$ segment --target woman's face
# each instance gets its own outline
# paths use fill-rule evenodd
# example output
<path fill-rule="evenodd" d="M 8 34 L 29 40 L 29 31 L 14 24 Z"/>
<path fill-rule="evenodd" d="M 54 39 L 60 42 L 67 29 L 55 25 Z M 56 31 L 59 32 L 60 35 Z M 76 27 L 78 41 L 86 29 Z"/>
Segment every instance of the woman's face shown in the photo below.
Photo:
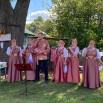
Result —
<path fill-rule="evenodd" d="M 31 40 L 30 38 L 28 43 L 31 45 L 32 45 L 32 38 Z"/>
<path fill-rule="evenodd" d="M 77 42 L 73 40 L 72 42 L 72 46 L 77 46 Z"/>
<path fill-rule="evenodd" d="M 61 41 L 59 41 L 58 44 L 59 47 L 63 47 L 64 45 L 65 44 Z"/>
<path fill-rule="evenodd" d="M 15 46 L 16 45 L 16 41 L 14 39 L 11 43 L 12 46 Z"/>
<path fill-rule="evenodd" d="M 96 44 L 92 41 L 90 41 L 89 46 L 91 48 L 93 48 L 95 45 Z"/>
<path fill-rule="evenodd" d="M 39 33 L 38 36 L 39 39 L 43 39 L 44 35 L 43 37 L 43 34 Z"/>

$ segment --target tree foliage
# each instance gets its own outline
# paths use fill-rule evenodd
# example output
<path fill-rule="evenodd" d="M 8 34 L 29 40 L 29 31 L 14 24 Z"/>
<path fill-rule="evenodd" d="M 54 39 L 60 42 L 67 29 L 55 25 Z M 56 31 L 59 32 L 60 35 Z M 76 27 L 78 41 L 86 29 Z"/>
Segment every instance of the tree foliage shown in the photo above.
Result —
<path fill-rule="evenodd" d="M 41 16 L 37 16 L 39 17 L 32 22 L 33 23 L 27 24 L 26 25 L 26 29 L 27 27 L 30 31 L 35 32 L 39 30 L 43 30 L 42 29 L 43 18 Z"/>
<path fill-rule="evenodd" d="M 57 36 L 57 32 L 53 21 L 51 20 L 53 19 L 48 19 L 44 21 L 42 17 L 40 16 L 39 15 L 37 19 L 36 19 L 31 23 L 26 25 L 26 29 L 27 27 L 30 31 L 35 32 L 42 31 L 49 35 L 53 37 L 56 37 Z"/>
<path fill-rule="evenodd" d="M 53 14 L 56 14 L 55 22 L 57 31 L 58 31 L 59 37 L 68 38 L 70 42 L 72 38 L 77 38 L 78 40 L 78 44 L 81 49 L 86 46 L 88 45 L 89 40 L 94 39 L 97 43 L 97 47 L 101 48 L 103 51 L 103 39 L 102 41 L 103 35 L 103 0 L 60 0 L 59 1 L 55 6 L 53 9 Z"/>

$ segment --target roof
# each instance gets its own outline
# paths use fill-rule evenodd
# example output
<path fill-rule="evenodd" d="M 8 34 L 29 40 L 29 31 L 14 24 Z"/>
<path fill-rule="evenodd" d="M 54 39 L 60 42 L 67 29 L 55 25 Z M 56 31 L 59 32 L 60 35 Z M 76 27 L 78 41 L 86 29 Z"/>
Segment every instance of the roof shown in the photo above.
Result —
<path fill-rule="evenodd" d="M 25 29 L 25 35 L 31 38 L 38 38 L 37 35 L 32 32 L 26 28 Z M 46 35 L 45 39 L 52 40 L 60 40 L 60 39 L 64 40 L 68 40 L 68 38 L 58 38 L 52 37 L 44 32 L 42 31 L 40 32 L 42 32 L 46 34 Z"/>
<path fill-rule="evenodd" d="M 25 36 L 36 36 L 36 34 L 35 34 L 26 28 L 25 29 Z"/>
<path fill-rule="evenodd" d="M 68 40 L 68 38 L 61 38 L 49 37 L 45 37 L 45 39 L 52 40 L 60 40 L 60 39 L 64 40 Z M 31 38 L 39 38 L 36 36 L 28 36 Z"/>

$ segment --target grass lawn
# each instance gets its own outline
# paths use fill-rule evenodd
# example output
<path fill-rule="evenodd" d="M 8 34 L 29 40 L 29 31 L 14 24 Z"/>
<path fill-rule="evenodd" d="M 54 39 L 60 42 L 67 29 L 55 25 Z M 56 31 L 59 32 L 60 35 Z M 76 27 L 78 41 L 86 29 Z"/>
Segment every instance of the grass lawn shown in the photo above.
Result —
<path fill-rule="evenodd" d="M 34 93 L 35 94 L 30 94 L 26 97 L 25 95 L 20 95 L 20 96 L 17 94 L 21 93 L 24 88 L 24 81 L 20 82 L 13 83 L 9 83 L 4 80 L 0 84 L 0 103 L 103 103 L 103 81 L 102 83 L 102 87 L 98 89 L 92 89 L 84 88 L 81 84 L 65 83 L 55 83 L 51 82 L 51 81 L 47 84 L 44 83 L 44 80 L 39 81 L 41 82 L 35 83 L 31 81 L 28 82 L 28 88 L 30 92 Z M 101 76 L 102 82 L 103 80 L 103 73 L 102 71 Z"/>

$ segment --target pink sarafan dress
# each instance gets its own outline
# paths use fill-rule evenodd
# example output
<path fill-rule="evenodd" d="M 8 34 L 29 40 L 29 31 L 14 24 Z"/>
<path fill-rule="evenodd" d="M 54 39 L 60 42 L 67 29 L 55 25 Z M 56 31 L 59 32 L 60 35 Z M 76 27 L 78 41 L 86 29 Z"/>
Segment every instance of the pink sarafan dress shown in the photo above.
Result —
<path fill-rule="evenodd" d="M 71 51 L 70 54 L 70 56 L 68 60 L 68 69 L 67 78 L 67 82 L 79 83 L 80 82 L 80 78 L 79 67 L 79 59 L 78 58 L 79 48 L 77 47 L 71 49 L 75 52 L 74 53 L 73 55 Z"/>
<path fill-rule="evenodd" d="M 63 49 L 56 49 L 56 57 L 55 61 L 56 59 L 54 66 L 54 71 L 52 79 L 52 81 L 57 82 L 65 82 L 64 77 L 64 58 L 67 58 L 68 56 L 68 52 L 66 48 L 61 48 Z"/>
<path fill-rule="evenodd" d="M 32 53 L 33 65 L 33 69 L 35 73 L 36 73 L 36 68 L 37 58 L 35 53 L 33 51 Z M 35 74 L 35 75 L 36 75 L 36 74 Z"/>
<path fill-rule="evenodd" d="M 12 48 L 14 49 L 13 50 L 11 54 L 11 48 L 13 47 L 8 47 L 7 50 L 6 54 L 7 54 L 9 58 L 8 61 L 8 76 L 7 80 L 8 82 L 12 82 L 21 81 L 22 80 L 22 76 L 21 71 L 16 70 L 14 63 L 15 64 L 21 64 L 22 60 L 21 55 L 21 48 L 17 46 L 16 46 Z"/>
<path fill-rule="evenodd" d="M 56 60 L 56 49 L 51 49 L 51 56 L 50 60 L 51 62 L 55 62 Z"/>
<path fill-rule="evenodd" d="M 32 52 L 33 64 L 33 69 L 35 72 L 35 77 L 36 75 L 36 71 L 37 59 L 37 55 L 35 51 L 35 49 L 37 46 L 37 45 L 34 41 L 34 45 L 33 43 L 31 50 Z"/>
<path fill-rule="evenodd" d="M 84 54 L 86 50 L 86 48 L 84 48 L 82 53 L 82 57 L 83 55 L 85 57 L 84 61 L 83 74 L 83 79 L 84 87 L 91 88 L 97 88 L 101 86 L 100 78 L 99 69 L 99 64 L 98 59 L 102 58 L 101 57 L 98 49 L 94 48 L 93 50 L 90 49 L 89 48 L 87 53 L 86 56 Z"/>
<path fill-rule="evenodd" d="M 36 76 L 35 72 L 35 69 L 33 68 L 35 68 L 33 64 L 33 60 L 34 62 L 33 57 L 31 53 L 31 48 L 33 47 L 29 46 L 28 48 L 24 50 L 24 52 L 26 56 L 26 63 L 29 63 L 31 65 L 32 69 L 31 71 L 27 71 L 26 74 L 26 79 L 29 80 L 35 80 L 35 74 Z"/>

